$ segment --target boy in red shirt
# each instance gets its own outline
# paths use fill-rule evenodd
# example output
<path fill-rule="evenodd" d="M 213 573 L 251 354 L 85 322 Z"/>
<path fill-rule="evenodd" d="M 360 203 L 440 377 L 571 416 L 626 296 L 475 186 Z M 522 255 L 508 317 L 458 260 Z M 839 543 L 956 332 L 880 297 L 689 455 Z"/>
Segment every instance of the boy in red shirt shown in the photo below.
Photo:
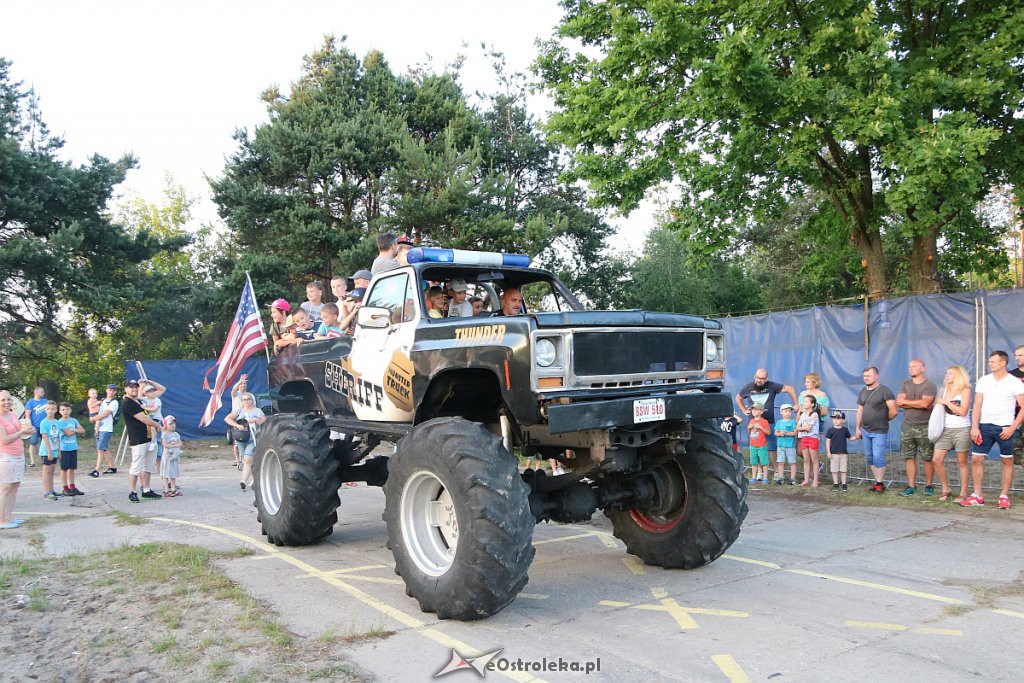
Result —
<path fill-rule="evenodd" d="M 751 418 L 748 422 L 747 428 L 750 438 L 749 458 L 752 469 L 751 483 L 769 484 L 768 478 L 769 474 L 768 470 L 769 460 L 767 444 L 767 436 L 770 431 L 770 426 L 767 420 L 763 418 L 764 406 L 760 403 L 755 403 L 751 408 Z"/>

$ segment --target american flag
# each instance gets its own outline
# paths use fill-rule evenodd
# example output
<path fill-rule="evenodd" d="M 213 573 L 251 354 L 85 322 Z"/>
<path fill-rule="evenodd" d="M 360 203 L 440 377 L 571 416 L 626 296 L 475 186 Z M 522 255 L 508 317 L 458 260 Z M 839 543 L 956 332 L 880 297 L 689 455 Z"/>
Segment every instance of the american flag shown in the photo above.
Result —
<path fill-rule="evenodd" d="M 254 353 L 267 347 L 267 338 L 264 332 L 251 282 L 248 277 L 232 324 L 228 332 L 227 339 L 217 362 L 207 373 L 203 388 L 211 392 L 211 397 L 199 424 L 199 428 L 211 424 L 217 412 L 222 405 L 222 396 L 235 380 L 238 375 L 245 360 Z M 207 376 L 216 368 L 218 370 L 214 387 L 210 389 Z"/>

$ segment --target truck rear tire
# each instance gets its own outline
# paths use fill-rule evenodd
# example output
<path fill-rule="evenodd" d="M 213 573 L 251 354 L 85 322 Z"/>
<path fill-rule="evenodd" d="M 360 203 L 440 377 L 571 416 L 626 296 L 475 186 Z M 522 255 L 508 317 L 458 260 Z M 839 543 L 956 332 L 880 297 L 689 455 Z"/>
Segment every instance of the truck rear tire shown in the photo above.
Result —
<path fill-rule="evenodd" d="M 270 417 L 261 430 L 253 461 L 254 492 L 259 521 L 268 541 L 278 546 L 299 546 L 317 543 L 331 534 L 337 521 L 337 508 L 340 503 L 338 492 L 340 484 L 337 476 L 338 462 L 332 451 L 328 427 L 322 418 L 310 415 L 285 414 Z"/>
<path fill-rule="evenodd" d="M 747 488 L 743 472 L 742 458 L 729 447 L 716 423 L 710 420 L 693 420 L 691 427 L 691 437 L 685 453 L 677 456 L 655 469 L 654 476 L 659 493 L 657 502 L 644 509 L 619 510 L 609 509 L 604 512 L 612 522 L 614 535 L 625 542 L 627 551 L 643 560 L 647 564 L 670 568 L 690 569 L 708 564 L 723 554 L 736 539 L 748 510 L 746 502 Z"/>
<path fill-rule="evenodd" d="M 422 610 L 444 619 L 475 620 L 493 615 L 512 602 L 528 581 L 528 570 L 533 558 L 532 534 L 535 522 L 528 504 L 529 487 L 522 481 L 516 458 L 504 448 L 500 439 L 481 425 L 455 416 L 425 421 L 401 440 L 389 464 L 389 476 L 384 486 L 388 544 L 394 555 L 397 573 L 405 580 L 407 594 L 418 601 Z"/>

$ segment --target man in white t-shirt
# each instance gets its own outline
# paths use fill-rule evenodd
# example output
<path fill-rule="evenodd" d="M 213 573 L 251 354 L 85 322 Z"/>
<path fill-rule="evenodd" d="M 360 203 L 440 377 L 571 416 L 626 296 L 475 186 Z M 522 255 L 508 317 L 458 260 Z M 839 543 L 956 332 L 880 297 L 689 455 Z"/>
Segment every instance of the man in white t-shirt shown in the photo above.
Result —
<path fill-rule="evenodd" d="M 988 360 L 989 374 L 982 377 L 977 382 L 972 416 L 971 437 L 975 445 L 972 451 L 972 473 L 974 493 L 963 500 L 960 504 L 965 507 L 984 505 L 982 490 L 985 460 L 994 445 L 998 445 L 1002 469 L 1002 486 L 999 498 L 999 509 L 1010 509 L 1008 493 L 1013 478 L 1013 435 L 1024 420 L 1024 410 L 1015 415 L 1015 407 L 1024 405 L 1024 383 L 1007 372 L 1008 354 L 1002 350 L 991 353 Z"/>
<path fill-rule="evenodd" d="M 106 398 L 100 402 L 99 413 L 89 418 L 95 425 L 97 456 L 96 466 L 89 476 L 100 477 L 99 467 L 105 462 L 107 466 L 102 474 L 116 474 L 117 470 L 112 459 L 109 449 L 109 444 L 113 431 L 114 420 L 120 408 L 116 393 L 118 388 L 116 384 L 108 384 L 106 390 Z"/>

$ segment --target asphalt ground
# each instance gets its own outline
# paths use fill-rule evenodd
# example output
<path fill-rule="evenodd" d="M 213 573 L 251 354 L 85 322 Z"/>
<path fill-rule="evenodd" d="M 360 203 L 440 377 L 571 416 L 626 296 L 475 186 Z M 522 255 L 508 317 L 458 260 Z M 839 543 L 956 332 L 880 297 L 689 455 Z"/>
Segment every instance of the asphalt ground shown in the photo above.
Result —
<path fill-rule="evenodd" d="M 222 549 L 250 547 L 253 555 L 218 562 L 228 575 L 278 612 L 283 623 L 299 636 L 315 638 L 327 631 L 350 636 L 351 660 L 381 680 L 427 681 L 452 661 L 453 650 L 466 659 L 499 650 L 485 678 L 516 681 L 821 680 L 931 680 L 955 675 L 995 680 L 1022 680 L 1018 647 L 1024 632 L 1024 554 L 1021 543 L 1024 500 L 1014 497 L 1014 510 L 912 507 L 891 491 L 884 500 L 854 491 L 847 498 L 828 492 L 750 491 L 750 512 L 739 539 L 724 557 L 697 571 L 650 568 L 627 554 L 601 513 L 585 525 L 538 524 L 535 534 L 536 556 L 525 591 L 503 612 L 478 622 L 439 621 L 407 597 L 385 544 L 382 491 L 369 486 L 342 487 L 338 522 L 333 535 L 316 547 L 278 548 L 266 543 L 260 533 L 251 492 L 240 492 L 237 473 L 226 461 L 183 462 L 182 497 L 135 504 L 127 502 L 126 474 L 78 479 L 85 497 L 44 501 L 35 468 L 21 488 L 16 508 L 18 516 L 50 518 L 48 523 L 0 533 L 0 554 L 92 552 L 125 543 L 172 541 Z M 140 526 L 117 526 L 114 510 L 149 518 Z M 443 676 L 448 681 L 480 680 L 476 672 L 465 668 Z M 535 669 L 561 665 L 592 666 L 592 673 Z"/>

